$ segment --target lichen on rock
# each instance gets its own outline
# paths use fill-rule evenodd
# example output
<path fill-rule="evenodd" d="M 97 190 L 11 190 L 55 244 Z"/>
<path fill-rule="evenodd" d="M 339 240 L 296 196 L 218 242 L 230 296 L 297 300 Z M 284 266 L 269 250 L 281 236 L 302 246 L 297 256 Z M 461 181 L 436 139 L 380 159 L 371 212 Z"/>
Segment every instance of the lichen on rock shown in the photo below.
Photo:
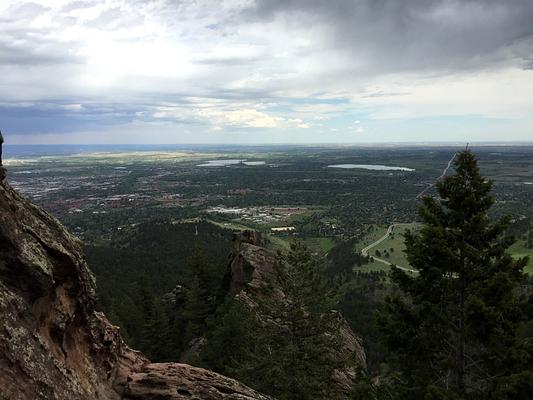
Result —
<path fill-rule="evenodd" d="M 54 218 L 40 208 L 30 203 L 3 181 L 0 185 L 0 321 L 0 400 L 85 400 L 102 399 L 106 400 L 131 399 L 231 399 L 262 400 L 267 398 L 236 381 L 209 371 L 178 363 L 152 364 L 142 353 L 130 349 L 121 338 L 119 328 L 110 324 L 103 314 L 95 310 L 95 280 L 85 260 L 80 241 L 72 235 Z"/>

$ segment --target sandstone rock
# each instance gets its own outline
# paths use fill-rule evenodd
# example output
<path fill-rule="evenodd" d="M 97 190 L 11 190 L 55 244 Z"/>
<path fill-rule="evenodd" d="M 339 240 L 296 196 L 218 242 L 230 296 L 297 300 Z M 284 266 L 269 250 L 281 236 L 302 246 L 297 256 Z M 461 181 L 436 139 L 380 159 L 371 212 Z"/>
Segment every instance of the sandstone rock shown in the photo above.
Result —
<path fill-rule="evenodd" d="M 264 295 L 262 288 L 266 286 L 278 287 L 278 275 L 274 269 L 275 261 L 275 255 L 267 249 L 245 242 L 241 243 L 230 264 L 230 271 L 231 275 L 230 286 L 230 291 L 237 293 L 242 290 L 255 293 L 257 295 Z"/>
<path fill-rule="evenodd" d="M 238 382 L 232 379 L 223 377 L 215 373 L 199 368 L 195 368 L 185 364 L 169 363 L 165 364 L 149 364 L 141 371 L 130 375 L 128 385 L 124 393 L 123 400 L 166 399 L 208 399 L 249 400 L 268 399 Z"/>
<path fill-rule="evenodd" d="M 29 203 L 3 181 L 0 186 L 0 399 L 4 400 L 167 399 L 267 399 L 236 381 L 208 371 L 181 364 L 153 364 L 142 354 L 129 348 L 120 337 L 119 328 L 110 324 L 103 314 L 95 311 L 95 281 L 85 261 L 80 241 L 73 236 L 55 219 L 40 208 Z"/>
<path fill-rule="evenodd" d="M 250 238 L 255 239 L 254 235 L 247 233 L 243 236 L 237 236 L 239 240 L 234 240 L 234 250 L 229 267 L 230 281 L 230 290 L 238 298 L 252 307 L 256 305 L 258 300 L 267 301 L 274 296 L 278 300 L 286 297 L 280 288 L 279 277 L 275 267 L 276 257 L 271 251 L 257 245 L 255 240 L 246 240 Z M 334 311 L 338 320 L 339 336 L 341 340 L 341 345 L 339 349 L 332 349 L 332 356 L 340 358 L 348 356 L 353 359 L 358 368 L 366 369 L 366 356 L 361 338 L 354 333 L 341 313 Z M 347 394 L 350 390 L 356 377 L 356 366 L 335 370 L 334 378 L 338 386 Z"/>

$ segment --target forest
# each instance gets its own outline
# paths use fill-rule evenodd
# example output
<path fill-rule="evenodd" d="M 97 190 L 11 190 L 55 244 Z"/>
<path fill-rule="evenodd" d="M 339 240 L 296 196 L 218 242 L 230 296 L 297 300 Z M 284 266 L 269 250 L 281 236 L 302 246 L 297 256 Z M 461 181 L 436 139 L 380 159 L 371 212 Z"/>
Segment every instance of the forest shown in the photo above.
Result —
<path fill-rule="evenodd" d="M 116 233 L 111 240 L 92 243 L 86 246 L 87 258 L 98 279 L 99 304 L 113 322 L 121 326 L 123 335 L 129 344 L 140 349 L 154 361 L 178 360 L 217 371 L 235 378 L 260 391 L 280 399 L 529 399 L 533 394 L 533 279 L 524 272 L 528 258 L 512 258 L 509 251 L 515 236 L 525 240 L 524 245 L 531 247 L 531 221 L 526 219 L 511 224 L 510 218 L 491 213 L 494 202 L 492 183 L 481 175 L 475 155 L 467 150 L 456 158 L 453 173 L 438 183 L 436 195 L 424 197 L 418 210 L 420 229 L 405 232 L 405 255 L 415 274 L 392 267 L 389 271 L 371 269 L 376 261 L 355 251 L 359 237 L 339 238 L 325 255 L 320 255 L 307 246 L 302 238 L 291 240 L 290 247 L 273 253 L 280 286 L 269 290 L 281 290 L 290 301 L 268 296 L 250 303 L 242 300 L 230 286 L 231 231 L 204 219 L 188 220 L 178 223 L 162 218 L 157 222 L 142 223 Z M 352 359 L 331 356 L 330 349 L 339 347 L 340 338 L 330 330 L 337 322 L 330 310 L 339 310 L 353 331 L 363 339 L 367 365 L 363 368 Z M 358 377 L 349 391 L 340 392 L 331 379 L 335 370 L 352 367 Z"/>

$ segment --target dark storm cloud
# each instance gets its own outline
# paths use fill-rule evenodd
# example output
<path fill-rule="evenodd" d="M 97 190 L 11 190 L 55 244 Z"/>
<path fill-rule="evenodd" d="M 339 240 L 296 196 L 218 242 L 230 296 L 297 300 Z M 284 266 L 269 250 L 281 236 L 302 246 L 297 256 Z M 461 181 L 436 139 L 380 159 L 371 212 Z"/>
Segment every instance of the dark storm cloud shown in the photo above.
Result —
<path fill-rule="evenodd" d="M 298 0 L 258 0 L 253 7 L 244 12 L 245 18 L 264 21 L 281 18 L 289 24 L 313 27 L 317 25 L 325 26 L 329 32 L 326 45 L 350 51 L 358 63 L 376 71 L 390 72 L 427 69 L 436 70 L 467 69 L 494 64 L 508 64 L 523 67 L 530 65 L 530 58 L 533 53 L 533 0 L 484 0 L 480 1 L 464 0 Z"/>

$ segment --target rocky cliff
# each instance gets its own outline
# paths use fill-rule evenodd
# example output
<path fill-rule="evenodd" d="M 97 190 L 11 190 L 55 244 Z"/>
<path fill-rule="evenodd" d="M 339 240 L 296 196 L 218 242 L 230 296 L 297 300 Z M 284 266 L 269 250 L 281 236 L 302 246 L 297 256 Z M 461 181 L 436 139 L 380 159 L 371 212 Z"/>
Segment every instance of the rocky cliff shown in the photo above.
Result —
<path fill-rule="evenodd" d="M 243 399 L 268 399 L 236 381 L 205 370 L 178 363 L 152 364 L 144 355 L 127 347 L 120 337 L 119 329 L 109 323 L 104 315 L 95 311 L 95 281 L 84 259 L 81 243 L 56 220 L 40 208 L 29 203 L 3 181 L 0 188 L 0 400 L 70 399 Z"/>
<path fill-rule="evenodd" d="M 230 291 L 244 301 L 253 306 L 257 300 L 266 301 L 272 296 L 283 299 L 285 295 L 280 288 L 279 277 L 275 267 L 275 255 L 269 250 L 260 246 L 261 240 L 257 233 L 250 231 L 244 231 L 233 235 L 233 255 L 229 266 L 230 282 Z M 331 349 L 333 357 L 343 357 L 350 356 L 360 368 L 366 369 L 366 356 L 361 338 L 354 333 L 345 319 L 340 313 L 335 312 L 338 322 L 337 327 L 342 346 L 338 349 Z M 356 377 L 356 372 L 354 366 L 336 370 L 334 378 L 339 388 L 345 393 L 349 393 Z"/>

